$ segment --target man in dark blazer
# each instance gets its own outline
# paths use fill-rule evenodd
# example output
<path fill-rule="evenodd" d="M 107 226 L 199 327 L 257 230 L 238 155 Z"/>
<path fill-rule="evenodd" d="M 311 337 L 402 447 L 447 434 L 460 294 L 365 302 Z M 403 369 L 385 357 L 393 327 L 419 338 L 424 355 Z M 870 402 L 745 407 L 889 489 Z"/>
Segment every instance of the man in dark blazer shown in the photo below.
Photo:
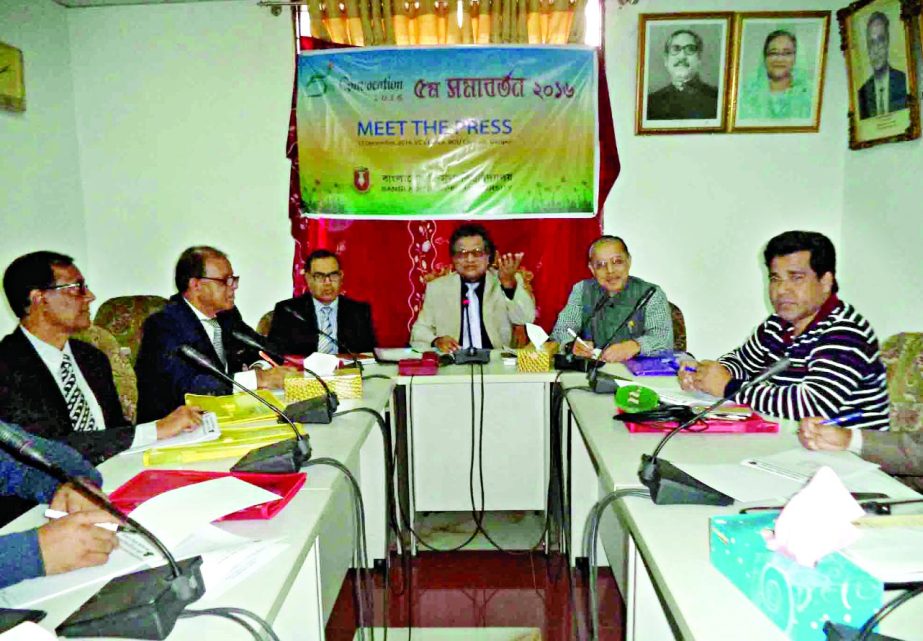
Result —
<path fill-rule="evenodd" d="M 0 341 L 0 420 L 15 423 L 44 438 L 66 442 L 95 465 L 131 446 L 150 445 L 158 439 L 173 436 L 200 423 L 201 419 L 197 409 L 184 407 L 158 414 L 162 420 L 132 427 L 124 417 L 107 357 L 96 348 L 70 336 L 90 326 L 89 305 L 95 298 L 70 256 L 40 250 L 20 257 L 10 264 L 3 276 L 4 290 L 10 307 L 20 320 L 19 326 Z M 8 504 L 1 511 L 8 516 L 24 511 Z"/>
<path fill-rule="evenodd" d="M 339 294 L 343 284 L 343 273 L 337 256 L 328 250 L 318 249 L 308 256 L 302 273 L 309 291 L 303 295 L 280 302 L 275 306 L 269 339 L 276 348 L 287 354 L 308 355 L 318 351 L 330 353 L 354 353 L 372 351 L 376 346 L 370 305 Z"/>
<path fill-rule="evenodd" d="M 231 394 L 232 385 L 185 359 L 179 352 L 180 347 L 188 345 L 209 359 L 215 367 L 227 373 L 249 388 L 281 388 L 285 376 L 297 373 L 290 367 L 276 367 L 240 371 L 244 366 L 261 360 L 259 351 L 235 338 L 235 332 L 260 343 L 265 340 L 245 323 L 235 305 L 235 296 L 239 281 L 226 255 L 213 247 L 195 246 L 184 251 L 176 264 L 175 283 L 178 291 L 164 309 L 150 316 L 143 325 L 141 342 L 135 366 L 139 390 L 138 413 L 140 421 L 162 414 L 164 409 L 184 402 L 185 393 L 216 395 Z"/>
<path fill-rule="evenodd" d="M 889 63 L 889 19 L 884 13 L 876 11 L 870 15 L 866 25 L 868 63 L 873 67 L 873 75 L 859 88 L 858 97 L 860 119 L 867 119 L 907 108 L 907 81 L 905 73 L 891 67 Z"/>

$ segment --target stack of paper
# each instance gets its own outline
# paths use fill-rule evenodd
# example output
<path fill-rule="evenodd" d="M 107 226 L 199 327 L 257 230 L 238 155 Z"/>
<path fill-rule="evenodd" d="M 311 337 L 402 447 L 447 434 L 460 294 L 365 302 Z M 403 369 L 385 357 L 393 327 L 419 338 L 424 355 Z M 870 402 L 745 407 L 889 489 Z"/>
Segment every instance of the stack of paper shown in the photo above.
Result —
<path fill-rule="evenodd" d="M 906 583 L 923 581 L 923 527 L 902 527 L 884 528 L 862 528 L 862 535 L 859 540 L 842 551 L 845 556 L 877 578 L 887 583 Z"/>

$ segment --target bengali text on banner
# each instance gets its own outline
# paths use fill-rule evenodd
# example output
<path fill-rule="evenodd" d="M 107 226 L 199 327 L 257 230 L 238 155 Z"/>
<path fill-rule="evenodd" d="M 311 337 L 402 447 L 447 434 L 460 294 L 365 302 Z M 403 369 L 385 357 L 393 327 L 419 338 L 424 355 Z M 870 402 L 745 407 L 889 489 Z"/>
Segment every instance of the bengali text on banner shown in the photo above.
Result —
<path fill-rule="evenodd" d="M 583 217 L 594 216 L 598 178 L 597 58 L 595 50 L 587 47 L 498 46 L 489 47 L 385 48 L 306 52 L 298 57 L 297 129 L 302 200 L 305 214 L 314 217 L 337 217 L 361 219 Z"/>

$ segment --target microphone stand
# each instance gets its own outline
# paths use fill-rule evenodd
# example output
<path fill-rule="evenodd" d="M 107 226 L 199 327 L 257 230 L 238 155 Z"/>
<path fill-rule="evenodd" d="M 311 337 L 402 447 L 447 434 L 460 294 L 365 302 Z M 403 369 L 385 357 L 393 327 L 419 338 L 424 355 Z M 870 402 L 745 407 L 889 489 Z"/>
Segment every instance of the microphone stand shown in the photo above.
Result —
<path fill-rule="evenodd" d="M 657 457 L 667 442 L 680 431 L 693 424 L 738 393 L 752 386 L 760 383 L 787 369 L 792 362 L 786 357 L 781 357 L 756 377 L 746 382 L 737 390 L 725 395 L 687 421 L 678 425 L 665 435 L 651 455 L 642 455 L 638 474 L 641 483 L 649 489 L 652 500 L 659 505 L 685 504 L 694 505 L 712 505 L 725 506 L 733 503 L 734 499 L 699 481 L 670 463 Z"/>
<path fill-rule="evenodd" d="M 614 377 L 606 375 L 601 376 L 599 370 L 603 362 L 601 359 L 597 359 L 587 376 L 588 383 L 593 392 L 601 394 L 610 394 L 615 392 L 618 388 Z M 612 335 L 600 349 L 600 356 L 611 344 L 618 333 L 634 315 L 639 309 L 646 305 L 655 291 L 654 287 L 650 287 L 638 301 L 629 313 L 614 331 Z"/>
<path fill-rule="evenodd" d="M 464 314 L 463 325 L 467 334 L 469 346 L 458 350 L 453 355 L 455 364 L 487 364 L 490 360 L 490 350 L 477 348 L 473 344 L 471 325 L 469 314 L 470 310 L 468 299 L 466 297 L 463 302 Z"/>
<path fill-rule="evenodd" d="M 579 371 L 586 372 L 589 370 L 591 359 L 584 357 L 577 356 L 571 351 L 565 354 L 557 354 L 554 358 L 554 366 L 556 370 L 571 371 Z M 580 338 L 587 324 L 595 321 L 596 316 L 612 301 L 612 297 L 607 294 L 600 297 L 590 315 L 580 326 L 576 334 Z"/>
<path fill-rule="evenodd" d="M 310 459 L 311 448 L 308 436 L 300 432 L 289 417 L 285 413 L 214 366 L 206 357 L 189 345 L 184 345 L 179 348 L 179 353 L 190 362 L 248 394 L 270 410 L 291 427 L 295 435 L 295 439 L 288 439 L 252 450 L 245 455 L 231 468 L 232 472 L 277 473 L 293 473 L 299 471 L 305 462 Z M 329 392 L 324 384 L 325 391 Z"/>
<path fill-rule="evenodd" d="M 179 564 L 169 550 L 152 532 L 126 514 L 79 477 L 72 476 L 59 466 L 47 459 L 41 451 L 34 447 L 27 435 L 18 434 L 0 421 L 0 447 L 31 466 L 44 472 L 64 484 L 69 483 L 93 503 L 125 524 L 124 531 L 137 533 L 150 542 L 167 561 L 168 567 L 151 568 L 113 579 L 58 627 L 55 632 L 64 637 L 114 637 L 148 639 L 165 639 L 172 630 L 179 615 L 188 605 L 203 596 L 205 588 L 200 569 L 202 559 L 200 555 Z"/>

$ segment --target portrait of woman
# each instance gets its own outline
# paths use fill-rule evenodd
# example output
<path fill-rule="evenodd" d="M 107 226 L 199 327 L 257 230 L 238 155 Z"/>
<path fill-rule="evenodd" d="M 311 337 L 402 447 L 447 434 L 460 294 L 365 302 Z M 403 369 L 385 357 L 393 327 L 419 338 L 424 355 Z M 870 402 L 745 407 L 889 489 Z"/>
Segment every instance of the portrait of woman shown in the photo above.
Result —
<path fill-rule="evenodd" d="M 738 15 L 737 40 L 735 44 L 735 83 L 731 125 L 733 131 L 816 131 L 819 126 L 824 67 L 830 14 L 826 12 L 746 13 Z"/>

